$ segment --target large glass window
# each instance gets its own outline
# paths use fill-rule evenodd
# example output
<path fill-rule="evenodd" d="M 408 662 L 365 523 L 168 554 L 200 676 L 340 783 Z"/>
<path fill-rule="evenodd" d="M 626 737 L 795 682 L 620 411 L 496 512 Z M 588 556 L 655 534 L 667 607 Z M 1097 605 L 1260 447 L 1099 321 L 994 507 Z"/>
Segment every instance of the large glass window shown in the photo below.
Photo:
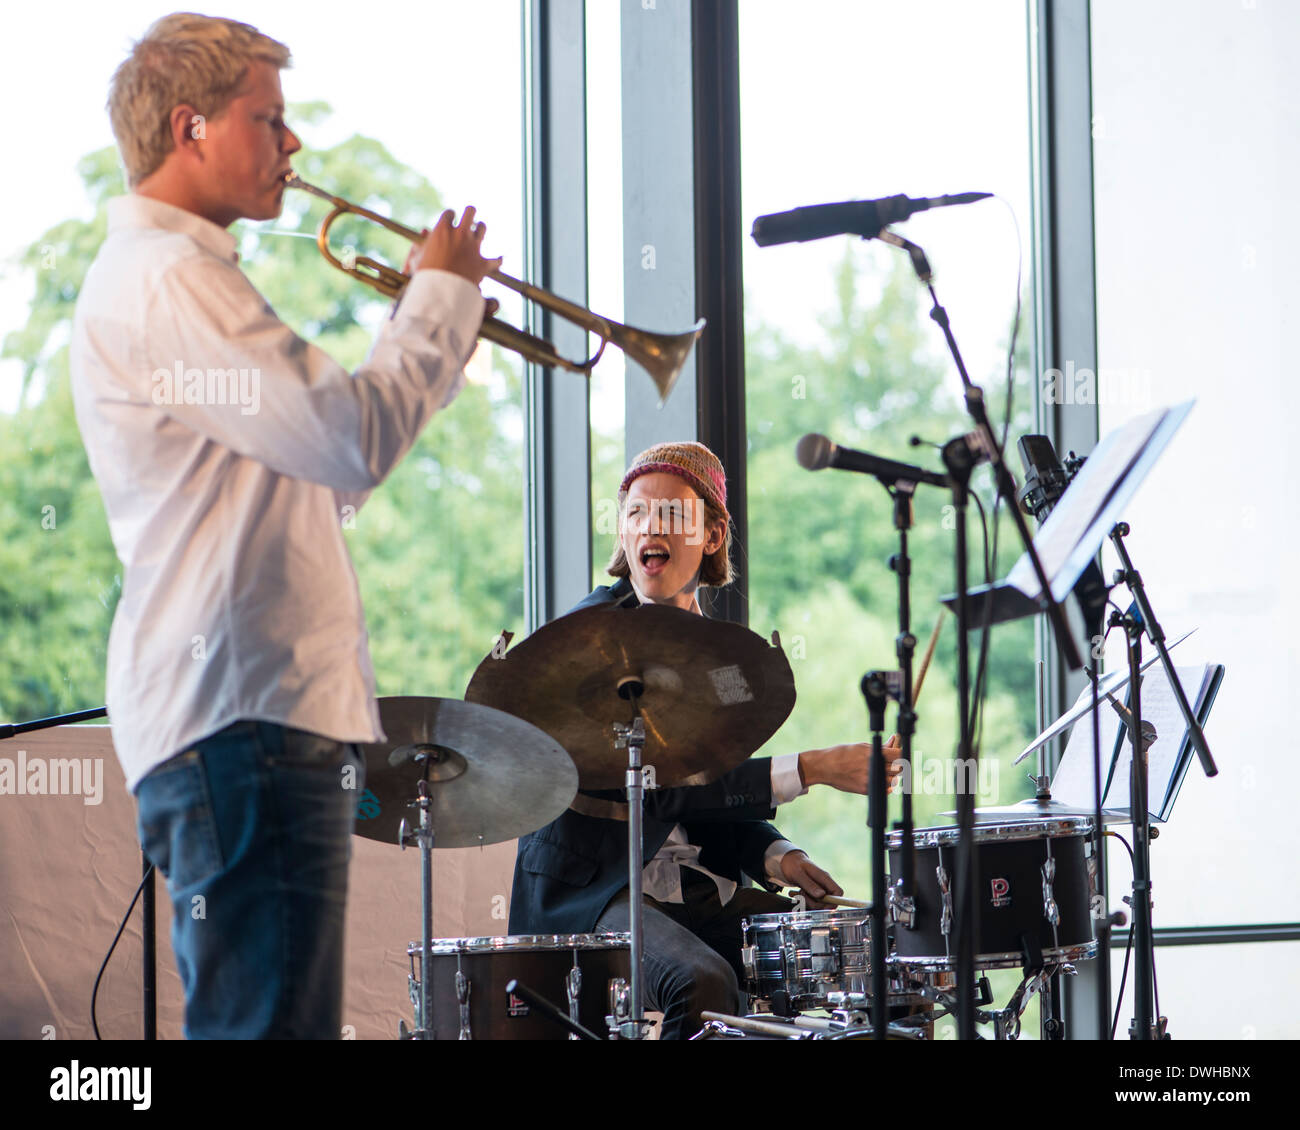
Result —
<path fill-rule="evenodd" d="M 1099 370 L 1095 386 L 1101 435 L 1150 408 L 1195 398 L 1196 406 L 1125 516 L 1133 528 L 1128 544 L 1162 625 L 1171 639 L 1194 627 L 1197 633 L 1173 653 L 1178 665 L 1226 664 L 1226 676 L 1206 733 L 1221 772 L 1209 780 L 1193 762 L 1172 817 L 1151 849 L 1156 927 L 1300 920 L 1300 891 L 1289 872 L 1294 843 L 1293 761 L 1285 710 L 1300 671 L 1291 631 L 1300 609 L 1294 583 L 1300 564 L 1300 545 L 1289 499 L 1300 468 L 1292 431 L 1300 396 L 1288 371 L 1286 322 L 1300 297 L 1300 288 L 1288 269 L 1299 251 L 1289 190 L 1300 168 L 1294 141 L 1294 111 L 1300 87 L 1286 52 L 1300 33 L 1300 13 L 1294 6 L 1214 3 L 1135 5 L 1093 0 L 1092 15 Z M 1266 1033 L 1257 999 L 1207 1000 L 1194 976 L 1260 961 L 1285 970 L 1284 946 L 1255 945 L 1234 964 L 1234 946 L 1156 951 L 1164 1009 L 1175 1018 L 1174 1036 L 1242 1036 Z M 1131 886 L 1125 852 L 1111 854 L 1112 903 Z M 1283 999 L 1271 992 L 1272 1013 L 1300 998 L 1300 980 L 1283 974 Z M 1124 662 L 1118 641 L 1106 651 L 1108 667 Z M 1108 545 L 1106 572 L 1118 564 Z"/>
<path fill-rule="evenodd" d="M 50 54 L 35 50 L 17 54 L 0 79 L 7 106 L 30 105 L 32 90 L 41 90 L 41 113 L 9 115 L 7 143 L 37 175 L 11 177 L 4 191 L 8 222 L 0 247 L 7 264 L 0 285 L 0 325 L 5 336 L 0 371 L 0 534 L 5 554 L 0 620 L 0 716 L 22 719 L 102 703 L 106 637 L 120 587 L 120 573 L 71 410 L 65 347 L 79 282 L 102 239 L 104 201 L 124 190 L 104 104 L 112 71 L 160 12 L 157 5 L 128 0 L 108 6 L 79 5 L 72 37 L 65 9 L 28 6 L 6 14 L 13 43 L 57 44 L 59 82 L 49 82 Z M 301 5 L 284 2 L 229 5 L 222 14 L 250 22 L 291 47 L 295 65 L 282 76 L 291 122 L 307 148 L 295 162 L 305 177 L 414 226 L 433 222 L 442 208 L 475 204 L 489 227 L 488 248 L 506 255 L 506 269 L 522 274 L 520 23 L 517 0 L 480 3 L 376 4 L 353 20 L 304 19 Z M 498 630 L 521 622 L 523 562 L 521 367 L 516 355 L 482 347 L 469 365 L 470 384 L 449 411 L 436 417 L 403 463 L 346 527 L 360 580 L 380 693 L 459 696 Z M 361 362 L 388 305 L 380 296 L 332 271 L 308 237 L 324 213 L 321 203 L 290 194 L 279 222 L 235 227 L 248 272 L 284 320 L 350 368 Z M 400 267 L 406 247 L 372 228 L 338 226 L 338 245 L 375 246 Z M 503 291 L 503 316 L 519 319 L 518 302 Z"/>
<path fill-rule="evenodd" d="M 794 446 L 803 433 L 822 432 L 841 444 L 942 470 L 934 447 L 972 427 L 961 405 L 961 385 L 925 295 L 902 251 L 843 238 L 763 249 L 746 240 L 744 251 L 749 514 L 750 624 L 760 634 L 778 628 L 796 675 L 799 699 L 792 717 L 766 752 L 787 752 L 869 737 L 859 680 L 868 668 L 896 668 L 897 579 L 886 563 L 897 548 L 890 499 L 874 479 L 829 471 L 814 476 L 797 466 Z M 1023 4 L 822 2 L 793 20 L 789 6 L 768 0 L 740 4 L 743 209 L 746 225 L 761 214 L 807 204 L 892 195 L 930 196 L 971 190 L 995 192 L 1002 200 L 923 214 L 898 230 L 926 248 L 972 379 L 983 387 L 1001 431 L 1016 294 L 1019 228 L 1029 233 L 1028 54 Z M 983 736 L 979 804 L 1008 803 L 1031 794 L 1028 780 L 1010 761 L 1034 731 L 1034 630 L 1024 622 L 993 629 Z M 913 785 L 917 825 L 951 824 L 956 746 L 955 624 L 949 616 L 921 697 Z M 819 788 L 778 812 L 778 825 L 853 894 L 868 897 L 871 873 L 864 799 Z M 954 588 L 954 536 L 950 496 L 922 487 L 911 538 L 913 621 L 919 660 L 939 613 L 938 597 Z M 1033 392 L 1028 376 L 1032 317 L 1025 273 L 1011 437 L 1033 429 Z M 1020 551 L 1006 518 L 999 525 L 999 565 L 1003 572 Z M 971 507 L 972 578 L 982 579 L 980 519 Z M 990 510 L 991 482 L 986 468 L 976 476 L 977 490 Z M 1017 974 L 995 975 L 995 994 L 1004 1001 Z M 890 818 L 902 816 L 896 796 Z"/>
<path fill-rule="evenodd" d="M 620 3 L 587 3 L 586 8 L 588 235 L 589 305 L 592 310 L 618 321 L 623 321 L 623 227 L 621 55 Z M 617 537 L 617 489 L 626 464 L 624 415 L 626 368 L 622 352 L 610 347 L 592 375 L 590 408 L 593 586 L 613 583 L 605 570 Z"/>

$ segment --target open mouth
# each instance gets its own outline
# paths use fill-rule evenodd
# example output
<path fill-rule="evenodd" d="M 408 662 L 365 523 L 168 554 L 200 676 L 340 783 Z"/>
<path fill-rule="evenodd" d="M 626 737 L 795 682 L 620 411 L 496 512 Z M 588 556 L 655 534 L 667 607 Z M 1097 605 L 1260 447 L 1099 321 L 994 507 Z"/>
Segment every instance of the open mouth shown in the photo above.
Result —
<path fill-rule="evenodd" d="M 670 555 L 667 549 L 661 546 L 650 545 L 642 548 L 639 554 L 639 558 L 642 569 L 648 575 L 652 576 L 662 572 L 670 562 Z"/>

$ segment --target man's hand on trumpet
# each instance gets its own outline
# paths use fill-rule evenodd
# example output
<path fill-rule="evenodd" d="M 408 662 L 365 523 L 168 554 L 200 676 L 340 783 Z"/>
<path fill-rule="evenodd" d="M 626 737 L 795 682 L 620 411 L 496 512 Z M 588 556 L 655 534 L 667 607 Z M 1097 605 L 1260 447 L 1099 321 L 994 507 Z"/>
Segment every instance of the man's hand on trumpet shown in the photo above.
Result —
<path fill-rule="evenodd" d="M 828 785 L 841 791 L 865 795 L 868 791 L 869 771 L 872 747 L 870 742 L 844 744 L 801 753 L 798 758 L 801 781 L 808 787 L 818 784 Z M 883 747 L 886 766 L 889 792 L 895 791 L 902 766 L 899 761 L 902 752 L 899 737 L 895 733 Z"/>
<path fill-rule="evenodd" d="M 477 286 L 484 277 L 501 266 L 502 258 L 486 259 L 481 252 L 481 246 L 486 233 L 486 224 L 475 221 L 475 207 L 467 206 L 457 224 L 453 210 L 444 211 L 433 229 L 424 229 L 422 242 L 413 244 L 403 271 L 408 274 L 417 269 L 442 269 L 459 275 Z M 488 317 L 495 311 L 495 300 L 489 300 Z"/>

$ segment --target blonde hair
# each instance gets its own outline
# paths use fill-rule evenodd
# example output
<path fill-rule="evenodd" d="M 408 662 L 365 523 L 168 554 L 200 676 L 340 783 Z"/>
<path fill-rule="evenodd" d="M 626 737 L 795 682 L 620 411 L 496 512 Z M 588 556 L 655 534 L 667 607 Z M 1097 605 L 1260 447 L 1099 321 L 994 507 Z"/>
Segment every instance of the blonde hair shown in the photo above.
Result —
<path fill-rule="evenodd" d="M 704 507 L 706 523 L 710 526 L 719 522 L 723 523 L 723 539 L 719 550 L 702 558 L 699 582 L 700 587 L 721 587 L 731 583 L 734 577 L 734 569 L 730 558 L 731 536 L 731 523 L 729 517 L 710 500 L 696 493 Z M 615 549 L 605 570 L 609 575 L 619 578 L 630 576 L 630 568 L 622 545 L 621 536 L 616 537 Z M 619 493 L 618 499 L 620 536 L 628 492 L 624 490 Z"/>
<path fill-rule="evenodd" d="M 262 60 L 283 69 L 291 64 L 289 48 L 242 22 L 190 13 L 173 13 L 154 22 L 113 75 L 107 106 L 113 130 L 131 188 L 156 171 L 174 147 L 169 114 L 179 104 L 188 104 L 207 119 L 217 116 L 234 97 L 251 63 Z"/>

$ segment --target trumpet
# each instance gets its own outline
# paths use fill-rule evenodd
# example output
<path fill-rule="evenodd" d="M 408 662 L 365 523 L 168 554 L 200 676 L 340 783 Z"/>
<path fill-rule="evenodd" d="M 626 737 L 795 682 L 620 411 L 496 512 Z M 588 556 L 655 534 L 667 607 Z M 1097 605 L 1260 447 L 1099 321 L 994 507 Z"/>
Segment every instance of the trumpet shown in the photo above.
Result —
<path fill-rule="evenodd" d="M 612 344 L 647 371 L 658 389 L 662 407 L 706 324 L 702 318 L 690 330 L 675 334 L 662 334 L 629 327 L 496 269 L 486 276 L 598 337 L 600 343 L 595 353 L 581 362 L 562 357 L 552 343 L 495 317 L 485 319 L 478 335 L 545 368 L 559 368 L 589 376 L 607 347 Z M 315 195 L 334 206 L 317 231 L 317 244 L 324 258 L 333 266 L 388 297 L 396 300 L 410 280 L 410 276 L 368 256 L 349 256 L 348 263 L 336 256 L 329 245 L 329 229 L 339 217 L 351 213 L 373 222 L 416 244 L 424 238 L 423 233 L 303 181 L 296 173 L 290 172 L 284 178 L 286 186 Z"/>

